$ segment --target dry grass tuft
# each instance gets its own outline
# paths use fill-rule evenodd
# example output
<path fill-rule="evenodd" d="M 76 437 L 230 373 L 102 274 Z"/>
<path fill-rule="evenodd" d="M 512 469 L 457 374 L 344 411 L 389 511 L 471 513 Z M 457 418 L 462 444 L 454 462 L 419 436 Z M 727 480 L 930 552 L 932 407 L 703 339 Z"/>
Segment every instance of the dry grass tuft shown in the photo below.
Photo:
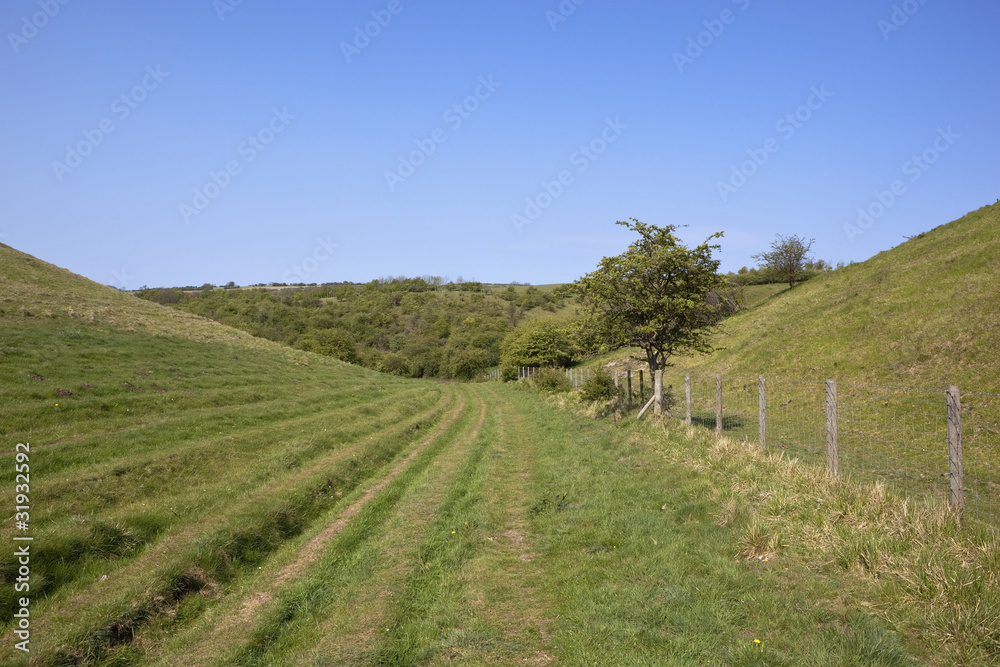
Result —
<path fill-rule="evenodd" d="M 736 557 L 748 560 L 767 560 L 786 550 L 807 561 L 834 565 L 875 583 L 875 606 L 883 615 L 910 632 L 915 643 L 931 642 L 958 664 L 997 664 L 1000 659 L 1000 536 L 994 528 L 970 525 L 962 526 L 958 516 L 937 498 L 915 499 L 898 495 L 884 483 L 859 483 L 846 478 L 832 478 L 821 468 L 802 464 L 779 453 L 761 451 L 755 444 L 738 443 L 700 431 L 690 434 L 696 445 L 683 452 L 683 464 L 694 470 L 707 470 L 724 477 L 716 525 L 742 526 Z"/>

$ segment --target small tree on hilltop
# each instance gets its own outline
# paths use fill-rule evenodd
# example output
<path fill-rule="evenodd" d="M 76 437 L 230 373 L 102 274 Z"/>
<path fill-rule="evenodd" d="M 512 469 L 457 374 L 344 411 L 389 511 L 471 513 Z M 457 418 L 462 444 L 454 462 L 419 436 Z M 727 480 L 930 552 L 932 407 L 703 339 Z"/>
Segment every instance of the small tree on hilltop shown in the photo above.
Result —
<path fill-rule="evenodd" d="M 796 235 L 786 237 L 779 234 L 771 245 L 772 251 L 758 254 L 751 256 L 765 268 L 769 269 L 784 281 L 789 283 L 790 288 L 794 287 L 796 282 L 805 277 L 806 264 L 811 261 L 808 254 L 816 239 L 807 240 Z"/>
<path fill-rule="evenodd" d="M 712 258 L 712 251 L 720 247 L 708 242 L 723 235 L 715 233 L 699 246 L 689 249 L 674 235 L 675 225 L 660 227 L 645 224 L 633 218 L 631 222 L 616 222 L 641 235 L 623 254 L 602 259 L 598 269 L 577 281 L 577 288 L 584 301 L 587 314 L 587 328 L 610 349 L 632 346 L 639 347 L 644 351 L 651 372 L 664 368 L 673 354 L 689 352 L 709 352 L 713 349 L 709 342 L 712 327 L 721 319 L 718 298 L 713 305 L 709 296 L 727 286 L 726 278 L 718 273 L 719 261 Z"/>

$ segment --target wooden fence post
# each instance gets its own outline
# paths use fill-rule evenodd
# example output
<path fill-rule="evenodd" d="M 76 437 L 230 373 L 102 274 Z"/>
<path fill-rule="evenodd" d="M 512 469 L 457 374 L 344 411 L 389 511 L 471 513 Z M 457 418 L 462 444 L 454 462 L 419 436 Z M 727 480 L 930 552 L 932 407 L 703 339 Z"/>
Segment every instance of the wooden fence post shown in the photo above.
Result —
<path fill-rule="evenodd" d="M 826 411 L 827 433 L 827 464 L 829 473 L 833 476 L 839 476 L 839 423 L 838 414 L 837 383 L 833 380 L 826 380 Z"/>
<path fill-rule="evenodd" d="M 722 374 L 717 372 L 716 377 L 716 430 L 717 436 L 721 436 L 723 432 L 723 405 L 722 382 Z"/>
<path fill-rule="evenodd" d="M 639 371 L 639 388 L 640 394 L 639 392 L 640 403 L 644 402 L 645 399 L 644 394 L 644 374 L 642 368 Z M 654 408 L 654 414 L 659 414 L 656 413 Z"/>
<path fill-rule="evenodd" d="M 759 407 L 759 447 L 762 449 L 766 448 L 766 389 L 765 378 L 761 375 L 758 379 Z"/>
<path fill-rule="evenodd" d="M 686 403 L 685 424 L 690 427 L 692 424 L 692 395 L 691 378 L 690 374 L 685 374 L 685 395 Z"/>
<path fill-rule="evenodd" d="M 616 389 L 619 387 L 619 372 L 616 368 L 614 378 L 614 385 Z"/>
<path fill-rule="evenodd" d="M 631 369 L 627 369 L 627 409 L 632 410 L 632 376 Z"/>
<path fill-rule="evenodd" d="M 663 373 L 662 369 L 659 369 L 654 372 L 654 386 L 653 390 L 654 408 L 654 416 L 662 416 L 663 400 L 663 388 L 662 377 Z"/>
<path fill-rule="evenodd" d="M 948 386 L 947 391 L 948 421 L 949 470 L 950 476 L 950 486 L 949 505 L 960 513 L 964 511 L 964 484 L 962 444 L 961 409 L 960 392 L 958 386 Z"/>

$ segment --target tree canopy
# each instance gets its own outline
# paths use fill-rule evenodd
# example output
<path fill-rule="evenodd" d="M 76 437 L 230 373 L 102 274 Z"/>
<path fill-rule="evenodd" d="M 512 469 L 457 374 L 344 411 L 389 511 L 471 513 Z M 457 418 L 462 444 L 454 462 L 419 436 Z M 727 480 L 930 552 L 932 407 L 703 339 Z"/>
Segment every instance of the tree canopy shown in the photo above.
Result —
<path fill-rule="evenodd" d="M 805 239 L 795 235 L 786 237 L 779 234 L 771 245 L 771 251 L 757 254 L 752 256 L 765 267 L 773 272 L 784 282 L 788 282 L 790 288 L 795 286 L 795 283 L 805 277 L 807 265 L 810 261 L 808 256 L 815 239 Z"/>
<path fill-rule="evenodd" d="M 585 304 L 588 329 L 610 349 L 632 346 L 639 347 L 645 352 L 651 372 L 664 368 L 673 354 L 692 352 L 708 352 L 713 349 L 709 342 L 712 328 L 721 318 L 719 300 L 709 297 L 727 286 L 726 278 L 718 273 L 719 262 L 711 254 L 720 247 L 709 242 L 723 235 L 720 231 L 695 248 L 686 248 L 675 235 L 677 225 L 659 226 L 645 224 L 632 217 L 630 222 L 616 222 L 640 235 L 623 254 L 602 259 L 597 270 L 577 280 L 577 288 Z"/>
<path fill-rule="evenodd" d="M 501 345 L 501 368 L 504 379 L 513 379 L 516 375 L 516 367 L 521 366 L 544 367 L 561 367 L 569 365 L 577 351 L 577 347 L 571 335 L 566 329 L 549 320 L 532 320 L 522 324 L 506 335 Z"/>

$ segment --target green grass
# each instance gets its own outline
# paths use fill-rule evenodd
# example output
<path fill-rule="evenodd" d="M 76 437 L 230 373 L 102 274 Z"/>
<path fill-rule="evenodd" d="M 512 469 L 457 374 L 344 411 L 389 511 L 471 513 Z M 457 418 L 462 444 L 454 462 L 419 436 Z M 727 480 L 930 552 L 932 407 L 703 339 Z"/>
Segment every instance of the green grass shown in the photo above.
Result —
<path fill-rule="evenodd" d="M 900 500 L 824 480 L 808 468 L 646 424 L 622 426 L 577 415 L 516 386 L 457 386 L 393 379 L 306 354 L 309 365 L 290 363 L 279 350 L 269 352 L 85 326 L 76 338 L 70 321 L 18 320 L 3 327 L 10 348 L 31 345 L 35 358 L 4 357 L 0 381 L 13 400 L 7 438 L 33 441 L 35 536 L 33 558 L 34 664 L 144 665 L 459 664 L 722 664 L 942 664 L 959 655 L 969 664 L 985 664 L 997 655 L 991 632 L 996 543 L 961 534 L 940 513 L 910 509 L 905 524 L 898 519 Z M 315 538 L 358 502 L 341 531 L 320 542 L 314 558 L 303 558 Z M 53 388 L 94 385 L 95 396 L 52 397 Z M 3 664 L 23 664 L 8 645 L 0 649 Z M 930 600 L 932 612 L 912 605 L 913 599 Z M 940 656 L 919 639 L 931 637 Z M 259 609 L 247 601 L 267 595 Z"/>
<path fill-rule="evenodd" d="M 715 342 L 722 350 L 709 356 L 674 359 L 678 371 L 750 376 L 822 380 L 835 377 L 841 381 L 943 389 L 947 384 L 956 384 L 966 391 L 1000 393 L 1000 328 L 996 317 L 1000 310 L 1000 293 L 995 286 L 998 267 L 997 249 L 1000 245 L 1000 205 L 991 205 L 918 236 L 867 261 L 826 274 L 770 297 L 758 306 L 728 319 Z"/>
<path fill-rule="evenodd" d="M 211 594 L 261 561 L 390 461 L 440 416 L 450 393 L 439 386 L 410 384 L 324 358 L 250 340 L 209 322 L 205 332 L 182 329 L 199 340 L 144 333 L 69 317 L 35 317 L 18 314 L 2 320 L 3 346 L 0 350 L 0 390 L 6 398 L 1 432 L 12 448 L 15 442 L 31 442 L 32 600 L 39 658 L 44 665 L 89 656 L 98 661 L 156 617 L 195 607 L 189 600 Z M 11 584 L 19 565 L 11 554 L 0 557 L 2 621 L 9 623 L 17 595 Z M 155 307 L 144 316 L 148 328 L 168 330 L 177 323 L 174 313 Z M 8 541 L 15 531 L 11 523 L 1 529 Z M 129 297 L 122 301 L 128 309 L 139 302 Z M 74 648 L 45 650 L 62 642 Z M 13 490 L 11 471 L 3 478 Z"/>
<path fill-rule="evenodd" d="M 1000 510 L 1000 451 L 997 447 L 1000 424 L 1000 364 L 994 351 L 1000 348 L 1000 293 L 995 288 L 1000 230 L 1000 205 L 993 205 L 918 236 L 867 261 L 819 276 L 788 290 L 785 286 L 752 286 L 756 306 L 732 316 L 721 325 L 713 343 L 720 349 L 709 355 L 674 357 L 663 379 L 683 401 L 685 372 L 693 376 L 694 423 L 714 429 L 715 395 L 714 374 L 723 373 L 724 429 L 729 437 L 756 441 L 758 429 L 757 376 L 768 378 L 768 444 L 817 465 L 826 465 L 825 379 L 838 380 L 842 472 L 867 481 L 882 480 L 915 497 L 947 502 L 949 478 L 945 387 L 956 383 L 962 390 L 966 517 L 996 525 Z M 630 350 L 607 355 L 591 363 L 603 366 L 638 351 Z"/>
<path fill-rule="evenodd" d="M 169 309 L 142 305 L 43 266 L 23 285 L 5 268 L 8 293 L 28 301 L 0 317 L 0 391 L 5 397 L 1 427 L 9 462 L 16 442 L 32 442 L 31 665 L 549 665 L 988 665 L 1000 660 L 1000 549 L 994 531 L 959 526 L 944 506 L 904 500 L 881 487 L 828 478 L 821 469 L 665 422 L 598 420 L 570 394 L 541 395 L 520 385 L 462 385 L 398 379 L 242 336 L 207 321 L 194 328 Z M 9 551 L 0 560 L 5 632 L 9 638 L 16 564 Z M 72 303 L 90 298 L 110 304 L 93 322 L 67 314 Z M 29 659 L 7 642 L 0 646 L 0 665 L 26 665 Z M 8 505 L 13 505 L 13 469 L 7 465 L 1 479 Z M 53 316 L 32 314 L 34 297 L 48 300 Z M 0 528 L 0 540 L 13 544 L 10 522 Z"/>
<path fill-rule="evenodd" d="M 744 308 L 749 309 L 754 309 L 773 297 L 789 289 L 787 284 L 781 283 L 771 283 L 773 284 L 749 285 L 743 287 Z"/>

